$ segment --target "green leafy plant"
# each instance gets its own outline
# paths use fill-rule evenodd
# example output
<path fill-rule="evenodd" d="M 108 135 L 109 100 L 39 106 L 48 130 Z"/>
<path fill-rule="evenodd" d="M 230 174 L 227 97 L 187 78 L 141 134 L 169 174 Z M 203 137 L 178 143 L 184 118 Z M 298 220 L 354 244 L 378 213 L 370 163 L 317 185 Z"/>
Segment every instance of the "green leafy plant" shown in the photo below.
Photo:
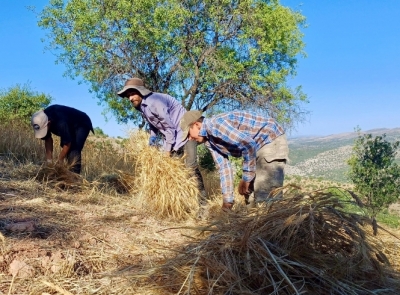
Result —
<path fill-rule="evenodd" d="M 132 121 L 140 125 L 141 117 L 132 107 L 129 101 L 116 95 L 128 77 L 136 76 L 144 79 L 145 85 L 153 91 L 167 93 L 177 98 L 186 109 L 221 110 L 256 108 L 288 125 L 306 114 L 302 107 L 307 98 L 300 86 L 292 88 L 286 80 L 295 75 L 298 59 L 305 56 L 302 29 L 306 27 L 304 15 L 284 6 L 277 0 L 247 0 L 243 1 L 209 0 L 198 1 L 188 0 L 107 0 L 101 1 L 79 0 L 70 1 L 52 0 L 40 13 L 38 25 L 47 31 L 48 49 L 54 49 L 58 61 L 66 65 L 66 75 L 72 78 L 80 77 L 89 84 L 100 101 L 108 106 L 119 121 Z"/>
<path fill-rule="evenodd" d="M 16 124 L 16 122 L 21 123 L 24 125 L 29 125 L 32 114 L 39 110 L 47 107 L 52 101 L 52 97 L 43 93 L 39 93 L 33 90 L 28 83 L 24 85 L 17 85 L 9 88 L 9 89 L 0 91 L 0 120 L 3 124 L 6 123 L 11 123 Z"/>
<path fill-rule="evenodd" d="M 374 137 L 371 134 L 359 135 L 354 144 L 352 155 L 348 161 L 350 167 L 349 178 L 353 183 L 356 191 L 365 197 L 367 207 L 370 211 L 371 217 L 375 218 L 378 213 L 388 208 L 389 205 L 397 201 L 400 195 L 400 167 L 394 161 L 400 141 L 390 142 L 386 139 L 386 134 Z"/>
<path fill-rule="evenodd" d="M 209 172 L 215 171 L 216 167 L 215 168 L 215 163 L 209 150 L 203 145 L 199 145 L 198 148 L 198 156 L 199 164 L 201 168 L 206 170 Z M 235 185 L 237 185 L 241 179 L 243 171 L 242 172 L 243 160 L 242 158 L 229 157 L 229 159 L 234 175 L 234 181 Z"/>
<path fill-rule="evenodd" d="M 390 213 L 389 210 L 385 209 L 384 210 L 378 213 L 376 218 L 378 222 L 384 223 L 385 224 L 392 228 L 398 228 L 400 225 L 400 219 L 399 215 Z"/>
<path fill-rule="evenodd" d="M 108 135 L 104 133 L 104 131 L 99 127 L 95 127 L 94 130 L 94 134 L 99 137 L 108 137 Z"/>
<path fill-rule="evenodd" d="M 241 158 L 229 157 L 230 162 L 234 172 L 234 184 L 237 185 L 238 185 L 243 175 L 243 158 Z"/>
<path fill-rule="evenodd" d="M 197 149 L 198 155 L 199 166 L 203 169 L 207 170 L 209 172 L 215 171 L 215 163 L 212 156 L 210 152 L 205 146 L 206 145 L 199 145 Z"/>

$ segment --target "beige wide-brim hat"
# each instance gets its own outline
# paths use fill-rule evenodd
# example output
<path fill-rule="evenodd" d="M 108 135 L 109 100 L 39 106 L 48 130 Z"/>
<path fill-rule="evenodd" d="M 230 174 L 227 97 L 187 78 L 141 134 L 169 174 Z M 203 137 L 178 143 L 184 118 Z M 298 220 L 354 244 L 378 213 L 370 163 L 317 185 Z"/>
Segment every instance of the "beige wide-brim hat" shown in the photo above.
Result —
<path fill-rule="evenodd" d="M 48 117 L 43 110 L 42 110 L 33 114 L 31 118 L 31 124 L 34 130 L 35 136 L 37 138 L 42 138 L 46 136 L 48 131 Z"/>
<path fill-rule="evenodd" d="M 144 83 L 142 79 L 136 78 L 131 78 L 126 81 L 123 89 L 117 93 L 120 97 L 125 97 L 125 92 L 130 89 L 135 89 L 143 96 L 145 96 L 149 95 L 152 91 L 148 90 L 145 86 L 144 88 Z"/>
<path fill-rule="evenodd" d="M 190 125 L 191 125 L 197 121 L 202 115 L 202 112 L 197 110 L 191 110 L 193 111 L 188 111 L 185 113 L 180 121 L 180 128 L 181 128 L 183 132 L 183 136 L 182 141 L 186 140 L 189 134 Z"/>

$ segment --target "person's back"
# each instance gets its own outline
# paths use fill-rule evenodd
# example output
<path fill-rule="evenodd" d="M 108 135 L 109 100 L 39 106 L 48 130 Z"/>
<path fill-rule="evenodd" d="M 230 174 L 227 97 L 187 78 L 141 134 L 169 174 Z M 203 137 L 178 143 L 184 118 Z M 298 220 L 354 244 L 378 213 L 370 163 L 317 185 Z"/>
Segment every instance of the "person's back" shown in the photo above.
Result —
<path fill-rule="evenodd" d="M 61 134 L 64 130 L 66 126 L 71 130 L 75 130 L 79 127 L 83 127 L 88 129 L 94 133 L 92 123 L 88 115 L 81 111 L 71 107 L 60 105 L 55 104 L 48 107 L 44 110 L 45 114 L 48 116 L 48 120 L 52 122 L 50 126 L 49 131 L 58 136 L 61 136 Z"/>
<path fill-rule="evenodd" d="M 173 144 L 176 150 L 177 150 L 186 143 L 176 140 L 181 138 L 183 134 L 179 124 L 186 110 L 176 99 L 167 94 L 154 92 L 144 98 L 141 104 L 140 109 L 149 123 L 153 125 L 156 129 L 161 131 L 165 136 L 166 143 L 171 145 L 165 148 L 169 150 Z"/>
<path fill-rule="evenodd" d="M 272 118 L 268 118 L 255 112 L 245 111 L 232 111 L 217 115 L 209 119 L 205 118 L 204 121 L 204 127 L 210 137 L 209 142 L 210 140 L 221 153 L 235 157 L 242 157 L 244 150 L 251 147 L 243 145 L 243 142 L 249 142 L 243 136 L 251 138 L 253 143 L 255 141 L 254 152 L 255 152 L 262 148 L 265 145 L 271 142 L 277 137 L 285 133 L 283 128 Z"/>

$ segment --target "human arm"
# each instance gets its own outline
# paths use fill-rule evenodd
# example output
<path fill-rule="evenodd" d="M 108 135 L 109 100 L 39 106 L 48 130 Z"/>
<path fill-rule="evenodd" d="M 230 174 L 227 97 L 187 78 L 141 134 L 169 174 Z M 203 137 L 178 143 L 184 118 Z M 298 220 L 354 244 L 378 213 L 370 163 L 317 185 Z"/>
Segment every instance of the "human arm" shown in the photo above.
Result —
<path fill-rule="evenodd" d="M 71 131 L 71 127 L 67 124 L 67 122 L 63 120 L 59 120 L 58 123 L 58 128 L 60 136 L 60 144 L 61 150 L 58 156 L 58 161 L 63 161 L 66 157 L 69 151 L 70 151 L 72 140 L 72 134 L 75 133 Z"/>
<path fill-rule="evenodd" d="M 49 136 L 44 139 L 45 143 L 45 150 L 46 158 L 47 162 L 52 162 L 53 154 L 53 140 L 51 136 Z"/>
<path fill-rule="evenodd" d="M 230 161 L 229 162 L 228 156 L 224 155 L 213 149 L 209 147 L 209 149 L 218 169 L 220 177 L 220 182 L 221 190 L 223 197 L 223 204 L 233 204 L 234 200 L 233 189 L 234 188 L 233 183 L 233 173 Z"/>
<path fill-rule="evenodd" d="M 238 187 L 238 191 L 240 195 L 250 195 L 251 193 L 250 186 L 250 182 L 247 182 L 242 179 L 241 179 Z"/>
<path fill-rule="evenodd" d="M 233 206 L 234 202 L 223 202 L 222 207 L 222 208 L 224 211 L 231 210 Z"/>
<path fill-rule="evenodd" d="M 71 145 L 71 143 L 67 143 L 62 146 L 62 149 L 59 155 L 58 160 L 59 162 L 60 160 L 60 162 L 64 160 L 70 149 Z"/>

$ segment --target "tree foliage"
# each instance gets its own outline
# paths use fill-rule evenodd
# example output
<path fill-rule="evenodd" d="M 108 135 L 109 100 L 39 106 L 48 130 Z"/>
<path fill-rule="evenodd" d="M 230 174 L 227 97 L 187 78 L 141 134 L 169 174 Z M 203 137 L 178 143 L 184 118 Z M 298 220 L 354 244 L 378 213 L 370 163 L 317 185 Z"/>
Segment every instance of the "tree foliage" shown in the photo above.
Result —
<path fill-rule="evenodd" d="M 30 119 L 33 113 L 48 106 L 52 102 L 52 97 L 43 93 L 39 93 L 33 90 L 28 83 L 24 85 L 17 85 L 9 88 L 9 89 L 0 91 L 0 121 L 3 123 L 17 123 L 30 124 Z"/>
<path fill-rule="evenodd" d="M 301 118 L 305 114 L 300 105 L 307 100 L 300 86 L 293 89 L 287 85 L 287 78 L 296 74 L 297 58 L 303 54 L 303 35 L 300 29 L 304 27 L 305 18 L 301 14 L 281 5 L 278 0 L 205 0 L 201 1 L 183 0 L 51 0 L 49 5 L 40 13 L 39 25 L 48 31 L 49 47 L 58 54 L 58 61 L 68 66 L 66 74 L 73 78 L 78 77 L 89 83 L 101 102 L 106 104 L 120 122 L 140 119 L 127 100 L 121 99 L 116 95 L 127 78 L 135 76 L 143 79 L 147 87 L 154 91 L 168 93 L 180 100 L 186 109 L 219 110 L 254 108 L 265 112 L 283 122 L 289 124 Z"/>
<path fill-rule="evenodd" d="M 95 127 L 94 129 L 94 133 L 96 136 L 103 137 L 108 137 L 108 135 L 99 127 Z"/>
<path fill-rule="evenodd" d="M 394 161 L 400 141 L 390 142 L 386 139 L 386 134 L 373 138 L 371 134 L 359 135 L 354 145 L 352 155 L 348 162 L 350 168 L 349 177 L 354 184 L 357 191 L 366 197 L 368 206 L 374 218 L 376 214 L 398 200 L 400 195 L 400 167 Z"/>

